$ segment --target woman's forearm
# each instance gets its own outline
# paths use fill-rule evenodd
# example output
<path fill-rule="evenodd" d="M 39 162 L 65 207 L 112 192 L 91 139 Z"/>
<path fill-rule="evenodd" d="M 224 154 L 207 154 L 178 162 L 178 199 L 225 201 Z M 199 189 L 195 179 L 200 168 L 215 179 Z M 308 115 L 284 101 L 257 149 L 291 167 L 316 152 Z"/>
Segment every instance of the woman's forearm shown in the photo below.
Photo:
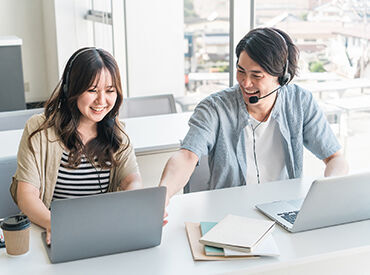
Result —
<path fill-rule="evenodd" d="M 126 177 L 122 182 L 120 185 L 120 189 L 123 190 L 130 190 L 139 189 L 143 188 L 142 181 L 140 174 L 134 173 L 127 176 Z"/>
<path fill-rule="evenodd" d="M 50 230 L 51 225 L 50 220 L 51 222 L 51 217 L 50 212 L 44 204 L 39 197 L 39 191 L 35 187 L 28 183 L 24 182 L 19 182 L 17 190 L 17 197 L 18 205 L 21 211 L 28 216 L 28 217 L 33 223 L 37 224 L 46 229 Z"/>

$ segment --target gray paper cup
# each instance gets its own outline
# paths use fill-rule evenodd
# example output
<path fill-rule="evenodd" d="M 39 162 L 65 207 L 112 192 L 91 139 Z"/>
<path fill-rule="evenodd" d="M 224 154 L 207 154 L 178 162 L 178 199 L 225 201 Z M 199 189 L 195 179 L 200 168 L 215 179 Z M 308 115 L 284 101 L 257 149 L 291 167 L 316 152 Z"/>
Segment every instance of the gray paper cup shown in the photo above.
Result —
<path fill-rule="evenodd" d="M 10 216 L 4 219 L 1 225 L 1 228 L 3 231 L 5 242 L 6 250 L 9 255 L 15 255 L 13 256 L 25 254 L 29 249 L 30 222 L 27 216 L 22 214 L 17 215 Z"/>

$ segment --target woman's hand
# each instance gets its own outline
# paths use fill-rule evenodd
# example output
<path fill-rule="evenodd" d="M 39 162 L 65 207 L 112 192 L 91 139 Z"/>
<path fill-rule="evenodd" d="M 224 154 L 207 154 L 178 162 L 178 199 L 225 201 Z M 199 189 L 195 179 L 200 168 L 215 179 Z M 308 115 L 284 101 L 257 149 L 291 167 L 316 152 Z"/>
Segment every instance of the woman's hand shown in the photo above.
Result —
<path fill-rule="evenodd" d="M 50 244 L 51 222 L 51 216 L 50 212 L 41 200 L 39 191 L 36 187 L 29 183 L 25 182 L 19 182 L 17 189 L 17 200 L 19 209 L 26 215 L 27 215 L 30 221 L 46 229 L 46 240 L 47 244 Z"/>

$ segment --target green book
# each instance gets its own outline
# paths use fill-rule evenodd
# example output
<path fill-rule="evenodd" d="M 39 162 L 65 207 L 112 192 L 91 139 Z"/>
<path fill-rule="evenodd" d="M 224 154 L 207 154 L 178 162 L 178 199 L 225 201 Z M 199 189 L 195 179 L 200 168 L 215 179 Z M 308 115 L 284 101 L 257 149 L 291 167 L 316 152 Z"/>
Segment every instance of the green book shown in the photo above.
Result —
<path fill-rule="evenodd" d="M 224 256 L 224 249 L 207 245 L 204 246 L 205 254 L 208 256 Z M 214 227 L 217 223 L 218 222 L 200 222 L 201 232 L 202 237 L 205 234 Z"/>

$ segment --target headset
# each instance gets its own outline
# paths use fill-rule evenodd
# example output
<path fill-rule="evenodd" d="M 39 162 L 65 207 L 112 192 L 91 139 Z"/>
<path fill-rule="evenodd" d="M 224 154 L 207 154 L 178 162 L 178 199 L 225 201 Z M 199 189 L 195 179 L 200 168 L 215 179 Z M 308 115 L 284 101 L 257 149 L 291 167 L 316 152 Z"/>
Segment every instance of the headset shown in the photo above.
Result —
<path fill-rule="evenodd" d="M 97 49 L 94 47 L 89 47 L 79 52 L 73 57 L 69 63 L 65 73 L 65 76 L 62 87 L 63 96 L 66 98 L 68 98 L 68 92 L 70 73 L 72 68 L 75 61 L 81 54 L 92 50 L 96 51 Z"/>
<path fill-rule="evenodd" d="M 277 31 L 271 28 L 271 30 L 275 33 L 281 38 L 284 43 L 287 53 L 287 57 L 285 65 L 284 73 L 283 76 L 279 77 L 278 80 L 279 84 L 282 86 L 287 85 L 291 79 L 291 75 L 288 71 L 289 67 L 289 49 L 288 44 L 286 40 L 283 36 L 282 34 L 281 34 Z"/>
<path fill-rule="evenodd" d="M 254 104 L 258 102 L 261 99 L 265 98 L 269 96 L 280 89 L 284 86 L 288 84 L 291 79 L 291 75 L 288 71 L 289 67 L 289 50 L 288 45 L 284 37 L 277 31 L 271 28 L 269 29 L 271 30 L 281 38 L 285 46 L 287 53 L 287 58 L 285 64 L 284 73 L 283 75 L 278 77 L 278 81 L 280 85 L 281 86 L 277 88 L 272 91 L 266 95 L 261 97 L 255 96 L 253 96 L 249 97 L 249 103 Z"/>

